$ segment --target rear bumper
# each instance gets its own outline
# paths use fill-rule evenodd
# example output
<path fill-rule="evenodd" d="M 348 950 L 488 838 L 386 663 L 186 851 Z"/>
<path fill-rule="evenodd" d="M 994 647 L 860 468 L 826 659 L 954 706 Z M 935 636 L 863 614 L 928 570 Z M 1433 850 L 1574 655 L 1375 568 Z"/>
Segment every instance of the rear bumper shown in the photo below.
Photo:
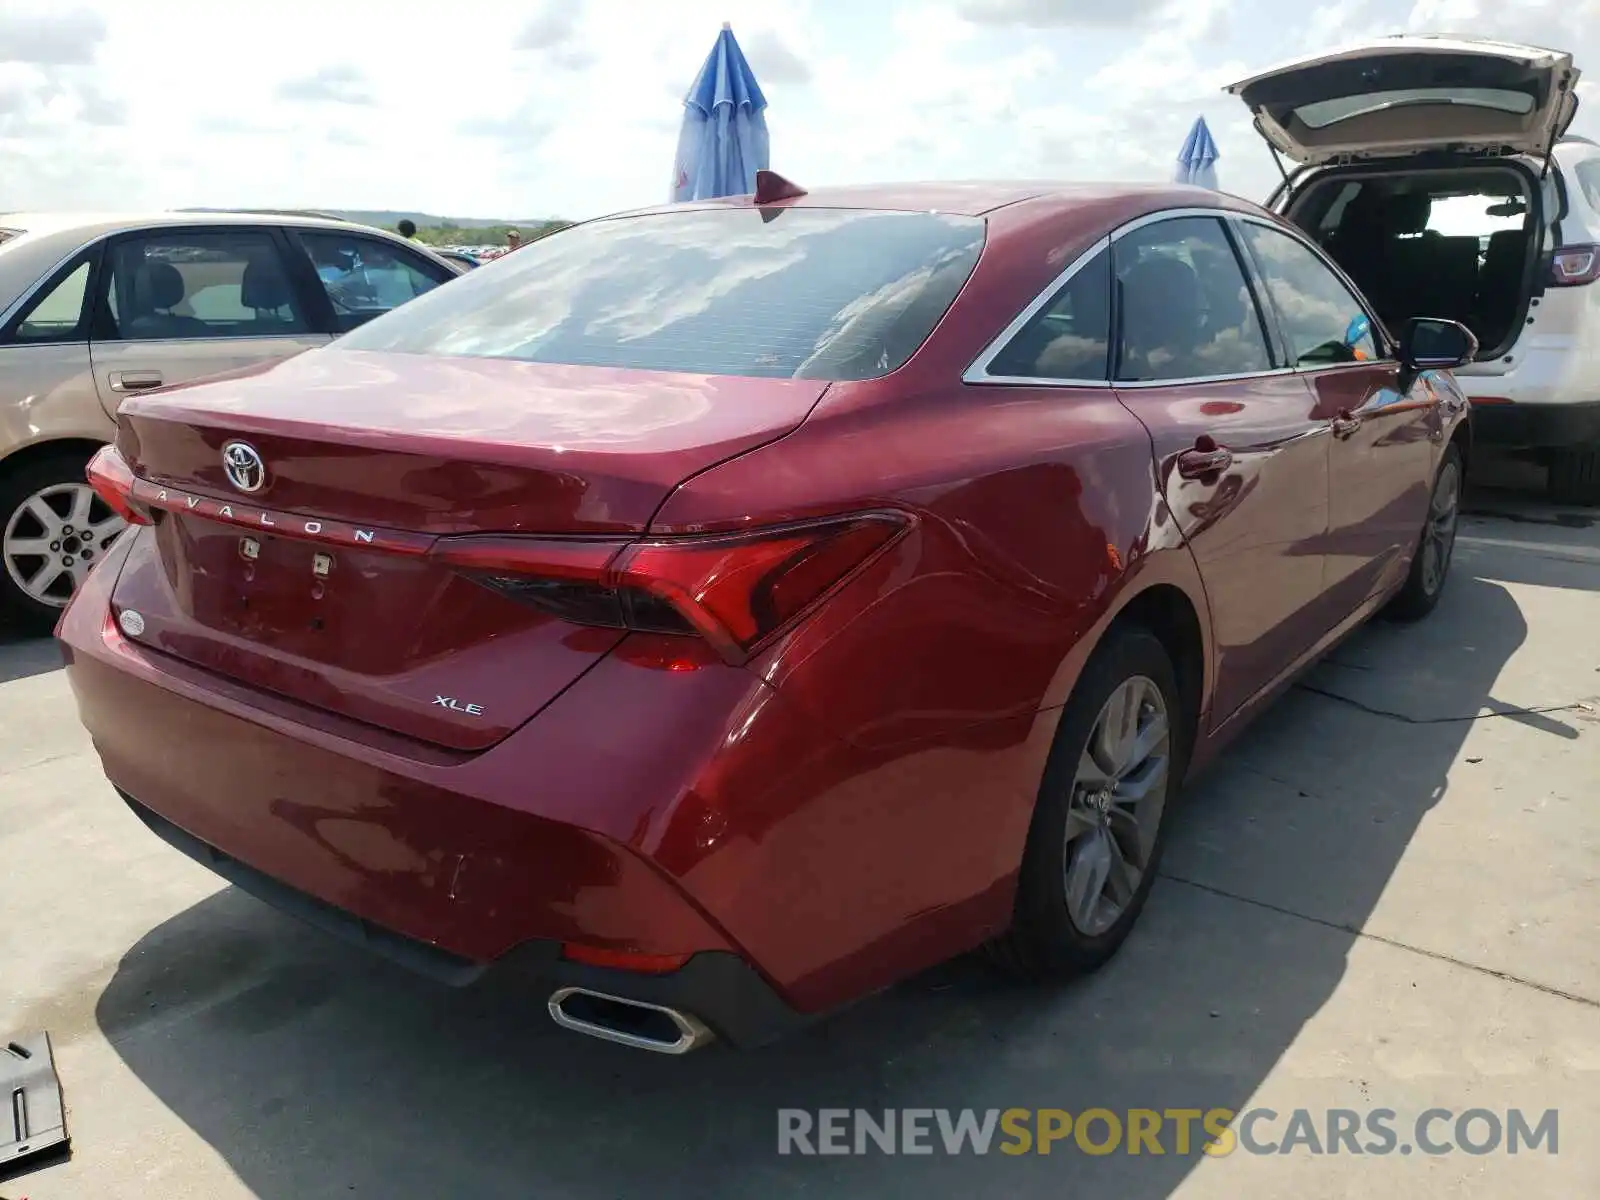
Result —
<path fill-rule="evenodd" d="M 331 935 L 449 986 L 465 986 L 491 971 L 518 975 L 538 986 L 540 996 L 570 986 L 675 1009 L 697 1017 L 731 1045 L 749 1049 L 786 1036 L 816 1019 L 791 1008 L 768 982 L 738 955 L 720 950 L 697 953 L 681 968 L 670 973 L 641 974 L 569 961 L 562 957 L 560 943 L 549 939 L 525 942 L 493 965 L 474 961 L 394 932 L 291 887 L 191 835 L 124 793 L 122 798 L 145 825 L 162 840 L 247 893 Z"/>
<path fill-rule="evenodd" d="M 1545 404 L 1529 403 L 1473 403 L 1473 431 L 1476 442 L 1512 448 L 1545 449 L 1566 449 L 1600 445 L 1600 401 Z"/>
<path fill-rule="evenodd" d="M 140 549 L 143 531 L 122 539 L 86 580 L 56 629 L 79 711 L 112 785 L 190 841 L 185 847 L 231 878 L 261 877 L 279 902 L 325 918 L 320 923 L 444 978 L 465 979 L 502 960 L 554 962 L 560 944 L 647 955 L 691 956 L 681 976 L 692 981 L 750 974 L 795 1013 L 828 1012 L 980 943 L 1010 920 L 1015 871 L 1054 714 L 1020 716 L 894 749 L 866 749 L 841 739 L 751 671 L 722 664 L 681 670 L 625 644 L 586 671 L 535 717 L 490 749 L 470 754 L 434 748 L 237 682 L 125 638 L 110 601 L 123 565 Z M 598 991 L 649 1002 L 657 989 L 705 986 L 615 972 Z M 695 1001 L 715 1030 L 723 1005 Z M 562 961 L 552 971 L 569 981 L 587 970 Z M 766 1000 L 729 1000 L 735 1009 L 770 1009 Z"/>

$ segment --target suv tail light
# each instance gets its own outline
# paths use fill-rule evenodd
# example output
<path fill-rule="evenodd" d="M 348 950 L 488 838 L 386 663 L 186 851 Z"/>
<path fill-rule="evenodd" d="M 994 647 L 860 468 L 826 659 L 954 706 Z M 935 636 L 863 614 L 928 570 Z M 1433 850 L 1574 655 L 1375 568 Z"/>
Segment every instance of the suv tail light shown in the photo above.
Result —
<path fill-rule="evenodd" d="M 90 460 L 86 469 L 86 478 L 93 491 L 123 520 L 134 525 L 149 525 L 153 523 L 152 515 L 141 505 L 134 500 L 133 489 L 135 478 L 130 466 L 113 444 L 101 448 Z"/>
<path fill-rule="evenodd" d="M 639 541 L 469 536 L 440 539 L 431 556 L 496 591 L 573 623 L 653 633 L 702 636 L 728 663 L 740 664 L 908 530 L 911 519 L 899 512 L 875 512 L 727 535 L 677 537 Z"/>
<path fill-rule="evenodd" d="M 1600 278 L 1600 246 L 1593 244 L 1577 244 L 1560 248 L 1553 252 L 1550 281 L 1551 286 L 1575 286 L 1589 284 Z"/>

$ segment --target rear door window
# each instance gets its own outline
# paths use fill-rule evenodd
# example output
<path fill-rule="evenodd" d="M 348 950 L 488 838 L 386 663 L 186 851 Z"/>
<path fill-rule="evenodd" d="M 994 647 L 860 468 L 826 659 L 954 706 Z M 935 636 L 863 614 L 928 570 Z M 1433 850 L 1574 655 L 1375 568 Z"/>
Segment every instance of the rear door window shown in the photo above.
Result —
<path fill-rule="evenodd" d="M 1242 266 L 1220 220 L 1209 217 L 1165 219 L 1136 229 L 1114 243 L 1114 267 L 1119 300 L 1119 335 L 1115 379 L 1128 382 L 1152 382 L 1246 375 L 1271 370 L 1272 362 L 1262 317 Z"/>
<path fill-rule="evenodd" d="M 113 246 L 107 259 L 110 268 L 107 307 L 115 339 L 135 341 L 212 338 L 245 338 L 302 334 L 310 328 L 287 274 L 276 238 L 266 229 L 242 229 L 199 233 L 153 231 L 124 239 Z"/>
<path fill-rule="evenodd" d="M 340 340 L 349 349 L 511 358 L 540 362 L 705 374 L 824 379 L 859 379 L 879 376 L 902 365 L 927 338 L 969 277 L 983 245 L 984 225 L 980 218 L 929 213 L 794 208 L 720 209 L 660 213 L 591 222 L 541 238 L 487 270 L 472 272 Z"/>

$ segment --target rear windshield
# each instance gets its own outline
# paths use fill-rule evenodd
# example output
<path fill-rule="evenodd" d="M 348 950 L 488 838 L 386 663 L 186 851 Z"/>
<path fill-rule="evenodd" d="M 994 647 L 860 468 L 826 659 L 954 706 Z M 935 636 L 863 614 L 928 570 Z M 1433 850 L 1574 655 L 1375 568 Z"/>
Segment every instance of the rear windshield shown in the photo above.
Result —
<path fill-rule="evenodd" d="M 1450 88 L 1416 88 L 1387 91 L 1368 92 L 1306 104 L 1295 110 L 1295 115 L 1309 128 L 1320 129 L 1341 121 L 1402 106 L 1444 104 L 1492 109 L 1523 116 L 1532 111 L 1534 100 L 1531 95 L 1518 91 L 1494 89 Z"/>
<path fill-rule="evenodd" d="M 709 374 L 838 380 L 871 378 L 900 367 L 927 338 L 970 275 L 983 245 L 984 223 L 978 218 L 922 213 L 793 208 L 678 211 L 593 222 L 550 235 L 387 314 L 338 340 L 346 348 Z"/>

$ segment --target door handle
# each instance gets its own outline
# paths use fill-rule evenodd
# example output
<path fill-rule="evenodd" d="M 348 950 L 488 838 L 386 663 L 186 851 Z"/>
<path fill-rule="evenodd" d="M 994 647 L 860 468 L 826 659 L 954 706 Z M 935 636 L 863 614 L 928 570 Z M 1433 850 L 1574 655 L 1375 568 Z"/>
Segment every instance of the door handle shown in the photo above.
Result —
<path fill-rule="evenodd" d="M 1355 416 L 1348 411 L 1343 411 L 1333 418 L 1331 425 L 1332 431 L 1336 437 L 1347 438 L 1354 434 L 1361 426 L 1361 419 Z"/>
<path fill-rule="evenodd" d="M 1217 445 L 1209 436 L 1201 435 L 1194 447 L 1181 453 L 1176 461 L 1179 475 L 1187 479 L 1198 479 L 1224 471 L 1232 465 L 1233 457 L 1229 449 Z"/>
<path fill-rule="evenodd" d="M 131 371 L 127 372 L 110 372 L 109 377 L 109 385 L 112 392 L 125 393 L 154 389 L 163 386 L 163 377 L 159 371 Z"/>

